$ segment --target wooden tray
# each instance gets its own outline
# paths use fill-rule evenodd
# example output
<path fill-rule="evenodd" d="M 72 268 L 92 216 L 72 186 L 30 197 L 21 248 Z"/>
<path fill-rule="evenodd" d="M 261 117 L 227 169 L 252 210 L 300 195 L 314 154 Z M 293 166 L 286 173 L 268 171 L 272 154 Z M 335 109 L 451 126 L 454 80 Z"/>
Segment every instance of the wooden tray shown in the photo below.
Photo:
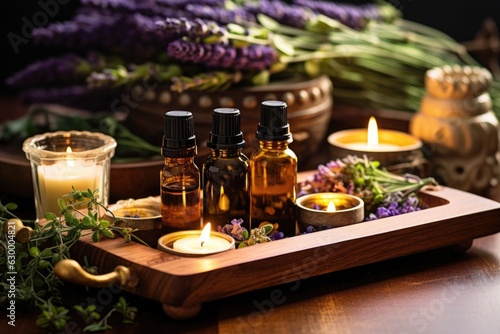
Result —
<path fill-rule="evenodd" d="M 421 192 L 422 201 L 430 207 L 424 210 L 407 214 L 289 238 L 199 258 L 179 257 L 135 243 L 126 243 L 121 238 L 101 240 L 97 243 L 92 242 L 90 236 L 83 237 L 73 248 L 72 257 L 82 263 L 85 256 L 92 265 L 96 265 L 100 272 L 111 272 L 117 266 L 122 265 L 130 269 L 130 278 L 123 286 L 124 290 L 162 303 L 167 314 L 174 318 L 191 318 L 199 312 L 202 303 L 249 291 L 282 284 L 314 276 L 446 246 L 466 244 L 465 250 L 471 246 L 473 239 L 500 232 L 500 203 L 472 194 L 446 187 L 435 189 Z"/>

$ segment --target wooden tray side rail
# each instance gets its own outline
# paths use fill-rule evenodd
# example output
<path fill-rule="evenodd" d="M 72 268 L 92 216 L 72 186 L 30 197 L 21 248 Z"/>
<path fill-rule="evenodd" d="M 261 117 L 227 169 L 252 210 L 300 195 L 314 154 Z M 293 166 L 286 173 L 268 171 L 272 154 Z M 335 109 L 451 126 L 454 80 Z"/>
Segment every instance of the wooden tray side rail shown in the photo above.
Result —
<path fill-rule="evenodd" d="M 127 266 L 132 272 L 132 283 L 123 288 L 127 291 L 163 303 L 165 307 L 199 310 L 199 306 L 205 302 L 245 292 L 291 282 L 323 274 L 446 246 L 454 245 L 488 235 L 500 232 L 500 203 L 454 189 L 443 187 L 440 191 L 422 192 L 424 201 L 430 205 L 428 209 L 403 215 L 285 239 L 199 258 L 187 258 L 179 257 L 134 243 L 124 243 L 123 239 L 106 239 L 94 244 L 89 236 L 82 238 L 72 252 L 73 258 L 81 262 L 85 255 L 91 264 L 97 266 L 101 272 L 109 272 L 119 265 Z"/>

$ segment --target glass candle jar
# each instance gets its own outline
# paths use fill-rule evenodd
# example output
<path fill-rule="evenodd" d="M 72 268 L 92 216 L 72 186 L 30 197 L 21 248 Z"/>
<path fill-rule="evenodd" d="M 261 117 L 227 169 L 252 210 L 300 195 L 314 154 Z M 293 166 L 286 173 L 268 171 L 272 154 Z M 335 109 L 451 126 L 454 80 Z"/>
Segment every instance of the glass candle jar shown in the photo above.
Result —
<path fill-rule="evenodd" d="M 93 191 L 97 190 L 101 204 L 107 205 L 109 196 L 110 161 L 114 154 L 117 143 L 114 138 L 103 134 L 84 131 L 60 131 L 33 136 L 25 140 L 23 144 L 23 150 L 31 165 L 37 219 L 42 219 L 47 211 L 59 215 L 58 199 L 72 192 L 73 189 L 85 191 L 89 189 Z"/>

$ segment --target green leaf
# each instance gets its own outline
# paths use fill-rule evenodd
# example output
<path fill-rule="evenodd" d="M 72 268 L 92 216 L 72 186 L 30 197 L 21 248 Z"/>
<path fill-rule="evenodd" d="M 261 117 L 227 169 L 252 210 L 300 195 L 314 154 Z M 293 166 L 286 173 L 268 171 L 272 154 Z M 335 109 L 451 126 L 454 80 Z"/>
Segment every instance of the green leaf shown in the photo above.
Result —
<path fill-rule="evenodd" d="M 64 214 L 65 220 L 68 225 L 74 225 L 72 213 L 71 211 L 66 211 Z"/>
<path fill-rule="evenodd" d="M 40 328 L 47 328 L 51 325 L 50 324 L 47 318 L 42 314 L 40 315 L 39 315 L 36 321 L 36 326 Z"/>
<path fill-rule="evenodd" d="M 240 25 L 232 23 L 228 23 L 226 26 L 229 32 L 234 33 L 241 35 L 245 35 L 246 31 L 245 28 Z"/>
<path fill-rule="evenodd" d="M 108 229 L 102 229 L 104 230 L 100 230 L 101 234 L 110 238 L 114 238 L 114 235 L 112 231 Z"/>
<path fill-rule="evenodd" d="M 320 62 L 316 60 L 309 60 L 304 63 L 304 68 L 307 74 L 313 77 L 317 76 L 321 73 L 321 69 Z"/>
<path fill-rule="evenodd" d="M 270 75 L 268 71 L 260 71 L 258 74 L 252 77 L 252 83 L 255 85 L 266 85 L 269 81 Z"/>
<path fill-rule="evenodd" d="M 110 224 L 110 222 L 106 220 L 100 220 L 100 224 L 101 228 L 106 229 Z"/>
<path fill-rule="evenodd" d="M 90 217 L 88 216 L 86 216 L 82 218 L 82 222 L 83 226 L 89 226 L 85 228 L 89 229 L 87 228 L 92 228 L 96 226 L 96 224 L 94 220 Z"/>
<path fill-rule="evenodd" d="M 321 14 L 317 16 L 315 20 L 310 20 L 306 25 L 306 30 L 322 34 L 330 32 L 338 29 L 342 27 L 339 21 L 331 18 L 327 16 Z"/>
<path fill-rule="evenodd" d="M 66 210 L 67 205 L 65 200 L 62 198 L 58 198 L 57 202 L 58 206 L 61 210 L 62 211 Z"/>
<path fill-rule="evenodd" d="M 32 257 L 36 258 L 40 256 L 40 249 L 39 251 L 38 247 L 34 246 L 29 249 L 29 253 Z"/>
<path fill-rule="evenodd" d="M 40 254 L 40 257 L 44 258 L 52 256 L 52 254 L 53 254 L 51 249 L 49 248 L 45 248 L 45 250 L 44 248 Z"/>
<path fill-rule="evenodd" d="M 264 229 L 265 234 L 267 235 L 272 232 L 274 227 L 273 226 L 272 224 L 266 224 L 261 227 L 263 229 Z"/>
<path fill-rule="evenodd" d="M 47 212 L 49 213 L 45 213 L 44 218 L 48 221 L 53 221 L 57 220 L 57 218 L 55 214 L 51 212 Z"/>
<path fill-rule="evenodd" d="M 260 24 L 266 28 L 272 31 L 278 30 L 280 25 L 277 21 L 261 13 L 257 14 L 257 19 Z"/>
<path fill-rule="evenodd" d="M 272 40 L 273 44 L 277 50 L 278 50 L 282 53 L 288 56 L 294 56 L 295 54 L 295 50 L 292 44 L 289 43 L 286 39 L 279 35 L 274 35 Z"/>
<path fill-rule="evenodd" d="M 18 207 L 18 205 L 14 203 L 7 203 L 5 206 L 6 209 L 10 211 L 13 211 L 17 209 Z"/>
<path fill-rule="evenodd" d="M 92 239 L 94 242 L 98 242 L 100 239 L 99 231 L 95 231 L 92 235 Z"/>
<path fill-rule="evenodd" d="M 82 330 L 85 332 L 92 332 L 101 331 L 109 329 L 113 328 L 112 327 L 108 325 L 102 325 L 99 323 L 95 323 L 87 326 Z"/>

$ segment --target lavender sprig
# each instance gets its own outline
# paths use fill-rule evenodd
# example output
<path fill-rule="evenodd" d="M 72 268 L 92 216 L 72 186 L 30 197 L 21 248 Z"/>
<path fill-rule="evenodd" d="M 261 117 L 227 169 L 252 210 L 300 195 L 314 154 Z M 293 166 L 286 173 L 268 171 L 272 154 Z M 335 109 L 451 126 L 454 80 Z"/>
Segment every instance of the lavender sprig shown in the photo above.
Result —
<path fill-rule="evenodd" d="M 164 38 L 169 41 L 183 37 L 187 37 L 193 41 L 201 40 L 209 36 L 214 36 L 218 38 L 226 37 L 228 32 L 226 28 L 213 21 L 204 20 L 199 18 L 191 19 L 184 17 L 178 18 L 168 17 L 164 20 L 155 22 L 159 29 L 163 34 Z"/>
<path fill-rule="evenodd" d="M 242 73 L 240 72 L 231 73 L 219 71 L 211 72 L 199 74 L 193 77 L 181 76 L 176 76 L 171 79 L 172 83 L 170 90 L 180 93 L 189 90 L 223 91 L 229 88 L 232 84 L 240 82 L 242 78 Z"/>
<path fill-rule="evenodd" d="M 239 24 L 247 24 L 250 22 L 255 22 L 255 15 L 249 12 L 244 8 L 239 8 L 229 9 L 218 7 L 206 6 L 198 4 L 191 4 L 186 6 L 186 10 L 192 15 L 199 18 L 206 19 L 218 22 L 224 24 L 232 23 Z"/>
<path fill-rule="evenodd" d="M 175 6 L 173 5 L 169 6 L 164 2 L 151 0 L 147 1 L 141 0 L 81 0 L 83 7 L 78 9 L 78 14 L 88 14 L 92 12 L 96 12 L 112 14 L 112 13 L 127 14 L 132 14 L 137 13 L 145 16 L 158 17 L 168 17 L 185 16 L 189 14 L 184 10 L 183 6 Z"/>
<path fill-rule="evenodd" d="M 338 21 L 351 28 L 359 30 L 363 29 L 370 20 L 380 20 L 384 19 L 383 13 L 376 4 L 355 5 L 316 0 L 294 0 L 295 4 L 311 9 L 316 13 L 325 15 Z"/>
<path fill-rule="evenodd" d="M 401 192 L 397 192 L 390 195 L 385 198 L 383 202 L 379 205 L 374 213 L 370 213 L 368 217 L 365 218 L 365 221 L 370 221 L 382 218 L 418 211 L 422 209 L 419 205 L 419 200 L 417 196 L 413 194 L 404 199 L 405 198 Z"/>
<path fill-rule="evenodd" d="M 108 67 L 99 72 L 97 71 L 91 73 L 87 78 L 87 82 L 90 88 L 107 87 L 112 87 L 114 88 L 126 85 L 130 85 L 140 81 L 151 80 L 157 83 L 165 82 L 170 80 L 174 77 L 181 75 L 182 71 L 180 66 L 177 64 L 170 64 L 166 65 L 155 63 L 146 63 L 138 65 L 133 64 L 127 67 L 120 65 L 113 67 Z"/>
<path fill-rule="evenodd" d="M 221 44 L 200 44 L 179 40 L 168 43 L 167 52 L 170 57 L 186 62 L 190 62 L 198 64 L 202 64 L 212 68 L 230 68 L 238 70 L 263 70 L 270 67 L 278 59 L 278 55 L 275 49 L 269 46 L 263 45 L 252 45 L 237 48 L 232 46 Z"/>
<path fill-rule="evenodd" d="M 155 23 L 160 17 L 148 17 L 140 14 L 128 15 L 107 15 L 99 13 L 91 15 L 81 15 L 74 18 L 74 20 L 60 23 L 55 23 L 45 27 L 34 29 L 33 34 L 34 43 L 39 45 L 64 47 L 69 49 L 84 50 L 98 50 L 104 52 L 124 55 L 135 60 L 153 60 L 163 52 L 166 41 L 164 35 L 159 32 Z"/>
<path fill-rule="evenodd" d="M 95 52 L 90 52 L 87 56 L 83 57 L 76 54 L 72 53 L 57 57 L 53 57 L 35 62 L 8 78 L 6 82 L 13 87 L 20 88 L 32 87 L 44 85 L 55 85 L 81 83 L 85 82 L 85 78 L 93 71 L 97 71 L 114 62 L 120 61 L 116 59 L 107 58 Z"/>
<path fill-rule="evenodd" d="M 291 27 L 304 28 L 309 21 L 316 17 L 316 14 L 311 11 L 307 6 L 302 6 L 287 4 L 281 1 L 271 0 L 262 0 L 257 3 L 246 4 L 244 8 L 255 15 L 260 14 L 265 14 L 280 23 Z"/>
<path fill-rule="evenodd" d="M 341 160 L 331 161 L 324 165 L 319 165 L 316 173 L 307 180 L 300 183 L 298 195 L 299 197 L 309 193 L 324 192 L 340 192 L 355 195 L 363 199 L 367 216 L 381 204 L 386 203 L 390 203 L 394 201 L 395 196 L 399 196 L 398 203 L 401 203 L 411 196 L 417 194 L 420 189 L 428 185 L 433 185 L 437 184 L 433 177 L 423 178 L 408 174 L 404 176 L 394 174 L 379 168 L 379 163 L 375 161 L 369 161 L 366 157 L 360 158 L 353 156 L 349 156 Z"/>
<path fill-rule="evenodd" d="M 56 103 L 62 105 L 93 111 L 100 111 L 109 109 L 111 102 L 119 98 L 122 91 L 106 88 L 98 88 L 94 89 L 90 88 L 86 85 L 73 85 L 73 86 L 38 88 L 29 89 L 20 92 L 19 97 L 22 102 L 27 105 L 41 103 Z"/>

